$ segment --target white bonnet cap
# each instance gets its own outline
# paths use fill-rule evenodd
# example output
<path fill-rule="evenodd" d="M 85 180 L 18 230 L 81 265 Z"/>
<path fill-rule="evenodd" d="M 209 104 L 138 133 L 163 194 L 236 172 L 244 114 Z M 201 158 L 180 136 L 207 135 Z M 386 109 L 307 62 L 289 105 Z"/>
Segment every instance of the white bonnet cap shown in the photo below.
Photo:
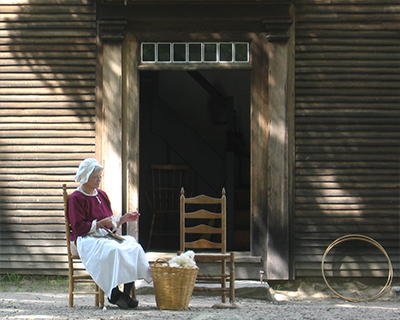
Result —
<path fill-rule="evenodd" d="M 76 174 L 75 179 L 76 182 L 80 182 L 81 185 L 86 183 L 87 182 L 88 182 L 90 176 L 95 170 L 99 169 L 103 169 L 103 168 L 96 159 L 92 158 L 87 158 L 80 163 L 78 170 Z"/>

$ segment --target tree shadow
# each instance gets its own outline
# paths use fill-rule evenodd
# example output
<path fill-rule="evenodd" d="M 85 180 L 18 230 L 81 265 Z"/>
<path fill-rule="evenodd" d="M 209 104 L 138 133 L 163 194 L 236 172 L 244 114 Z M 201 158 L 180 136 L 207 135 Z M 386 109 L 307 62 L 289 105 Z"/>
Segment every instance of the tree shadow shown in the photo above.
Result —
<path fill-rule="evenodd" d="M 2 1 L 0 5 L 0 91 L 0 145 L 2 151 L 0 155 L 0 254 L 3 260 L 0 273 L 8 272 L 54 274 L 54 270 L 66 268 L 64 223 L 61 185 L 66 182 L 70 188 L 76 187 L 74 180 L 76 169 L 82 159 L 94 155 L 95 148 L 96 66 L 96 28 L 95 1 L 88 0 L 76 1 L 55 0 L 51 1 L 33 0 L 18 3 L 14 1 Z"/>

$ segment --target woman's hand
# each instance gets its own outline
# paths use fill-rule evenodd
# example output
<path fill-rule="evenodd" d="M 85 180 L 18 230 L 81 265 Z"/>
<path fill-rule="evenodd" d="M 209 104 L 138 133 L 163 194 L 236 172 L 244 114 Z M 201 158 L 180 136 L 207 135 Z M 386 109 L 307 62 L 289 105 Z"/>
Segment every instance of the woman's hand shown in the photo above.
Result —
<path fill-rule="evenodd" d="M 123 224 L 127 222 L 136 221 L 137 221 L 140 215 L 141 214 L 137 211 L 135 211 L 127 213 L 121 217 L 118 227 Z"/>
<path fill-rule="evenodd" d="M 141 214 L 137 211 L 133 211 L 135 212 L 129 212 L 122 216 L 117 224 L 117 228 L 118 228 L 126 222 L 137 221 L 140 215 Z M 110 229 L 112 229 L 116 226 L 113 223 L 113 218 L 111 217 L 107 217 L 97 222 L 98 226 L 97 228 L 104 227 L 106 227 Z"/>
<path fill-rule="evenodd" d="M 114 227 L 112 217 L 108 217 L 106 218 L 105 218 L 97 222 L 98 224 L 98 228 L 102 227 L 106 227 L 110 229 L 113 229 Z"/>

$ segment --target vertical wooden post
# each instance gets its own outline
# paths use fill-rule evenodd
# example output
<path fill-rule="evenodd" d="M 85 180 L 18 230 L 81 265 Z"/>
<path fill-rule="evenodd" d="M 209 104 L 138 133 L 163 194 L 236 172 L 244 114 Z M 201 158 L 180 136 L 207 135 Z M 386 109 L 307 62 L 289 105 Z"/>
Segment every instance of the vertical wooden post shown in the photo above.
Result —
<path fill-rule="evenodd" d="M 98 51 L 97 55 L 96 72 L 96 85 L 97 89 L 96 92 L 96 112 L 95 133 L 96 137 L 95 138 L 95 158 L 101 163 L 103 163 L 103 134 L 104 122 L 103 99 L 103 45 L 100 37 L 98 37 L 97 40 Z M 101 188 L 104 188 L 102 181 Z"/>
<path fill-rule="evenodd" d="M 121 156 L 122 142 L 122 85 L 121 81 L 122 63 L 122 44 L 118 42 L 105 42 L 103 48 L 104 65 L 103 70 L 103 108 L 104 116 L 103 139 L 103 163 L 104 167 L 103 182 L 104 189 L 109 196 L 115 215 L 122 215 L 122 160 Z"/>
<path fill-rule="evenodd" d="M 123 144 L 123 148 L 122 152 L 123 158 L 123 175 L 124 179 L 123 184 L 123 191 L 124 199 L 123 207 L 126 212 L 137 210 L 139 207 L 139 76 L 138 65 L 140 53 L 138 40 L 128 31 L 124 39 L 123 53 L 123 116 L 122 120 Z M 138 238 L 139 234 L 138 226 L 138 222 L 130 222 L 127 226 L 126 233 Z"/>
<path fill-rule="evenodd" d="M 289 232 L 290 212 L 289 206 L 290 184 L 289 166 L 291 162 L 289 150 L 289 127 L 292 123 L 292 92 L 293 88 L 290 63 L 293 38 L 289 41 L 290 36 L 287 31 L 291 24 L 291 20 L 280 20 L 264 21 L 269 26 L 270 34 L 260 34 L 253 40 L 252 53 L 253 74 L 252 78 L 251 135 L 251 181 L 252 193 L 251 197 L 252 255 L 260 255 L 263 259 L 263 266 L 268 280 L 286 280 L 290 278 L 290 236 Z"/>
<path fill-rule="evenodd" d="M 122 21 L 101 21 L 99 26 L 100 28 L 100 36 L 103 42 L 103 62 L 102 85 L 102 114 L 100 115 L 103 120 L 101 129 L 102 145 L 102 162 L 104 166 L 103 183 L 103 187 L 110 199 L 115 216 L 123 214 L 122 187 L 123 178 L 122 165 L 122 72 L 122 47 L 123 33 L 126 22 Z"/>
<path fill-rule="evenodd" d="M 265 262 L 265 267 L 267 279 L 274 280 L 286 280 L 290 278 L 290 203 L 290 176 L 289 141 L 290 125 L 295 124 L 292 120 L 292 93 L 294 89 L 292 84 L 294 73 L 291 63 L 294 39 L 289 30 L 292 24 L 292 19 L 265 21 L 269 34 L 267 38 L 270 43 L 269 48 L 269 75 L 268 84 L 269 88 L 268 111 L 269 116 L 268 123 L 269 130 L 268 161 L 268 201 L 267 236 L 267 258 Z"/>
<path fill-rule="evenodd" d="M 227 141 L 226 165 L 227 169 L 226 179 L 227 201 L 227 214 L 226 219 L 227 241 L 228 251 L 232 251 L 234 248 L 234 218 L 235 188 L 235 154 L 234 149 L 232 149 L 232 142 Z M 227 131 L 228 135 L 234 132 L 234 104 L 233 97 L 229 96 L 231 97 L 227 97 L 226 105 L 227 109 Z M 233 138 L 228 136 L 227 140 Z"/>
<path fill-rule="evenodd" d="M 267 255 L 267 198 L 268 160 L 267 156 L 268 138 L 268 54 L 268 43 L 266 39 L 266 34 L 260 33 L 254 37 L 250 47 L 251 53 L 252 68 L 251 87 L 251 166 L 251 183 L 251 251 L 252 255 L 260 256 L 264 259 Z"/>
<path fill-rule="evenodd" d="M 266 269 L 267 279 L 274 280 L 272 279 L 286 280 L 289 276 L 289 232 L 288 189 L 288 152 L 287 117 L 287 61 L 288 55 L 285 44 L 277 43 L 269 44 L 269 91 L 268 114 L 269 114 L 268 125 L 269 136 L 268 143 L 268 192 L 267 199 L 268 203 L 267 234 L 266 245 L 267 243 L 267 252 Z"/>

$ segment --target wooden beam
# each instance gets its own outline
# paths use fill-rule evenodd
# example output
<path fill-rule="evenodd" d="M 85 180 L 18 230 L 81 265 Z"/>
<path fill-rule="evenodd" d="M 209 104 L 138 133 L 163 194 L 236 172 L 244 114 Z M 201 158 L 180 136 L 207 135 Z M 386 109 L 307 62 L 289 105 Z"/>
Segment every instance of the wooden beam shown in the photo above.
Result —
<path fill-rule="evenodd" d="M 253 68 L 251 82 L 251 179 L 250 177 L 251 189 L 251 254 L 257 256 L 266 257 L 267 251 L 266 241 L 267 235 L 267 209 L 268 171 L 268 160 L 266 151 L 268 144 L 268 80 L 268 43 L 266 38 L 266 34 L 260 33 L 254 37 L 250 45 L 250 51 L 252 64 Z"/>
<path fill-rule="evenodd" d="M 103 138 L 103 162 L 104 170 L 103 187 L 110 199 L 113 209 L 114 214 L 118 215 L 122 215 L 122 153 L 121 155 L 122 145 L 122 59 L 122 44 L 119 42 L 106 42 L 103 47 L 104 60 L 103 77 L 103 104 L 104 124 L 102 136 Z"/>
<path fill-rule="evenodd" d="M 122 152 L 123 162 L 123 209 L 125 213 L 139 209 L 139 124 L 139 74 L 138 65 L 140 60 L 139 41 L 128 31 L 125 37 L 123 51 L 123 115 L 122 125 L 123 129 L 123 148 Z M 131 222 L 126 227 L 126 233 L 139 239 L 139 233 L 138 222 Z"/>
<path fill-rule="evenodd" d="M 237 2 L 229 1 L 229 5 L 225 2 L 204 2 L 190 3 L 189 1 L 181 2 L 164 2 L 152 3 L 136 1 L 125 7 L 122 3 L 118 4 L 106 5 L 100 4 L 98 8 L 98 17 L 101 19 L 125 19 L 135 21 L 156 21 L 160 22 L 168 20 L 177 21 L 197 21 L 201 23 L 212 21 L 231 20 L 239 21 L 242 20 L 258 20 L 262 21 L 263 18 L 288 18 L 291 1 L 281 1 L 272 3 L 268 3 L 264 1 L 248 2 Z"/>

